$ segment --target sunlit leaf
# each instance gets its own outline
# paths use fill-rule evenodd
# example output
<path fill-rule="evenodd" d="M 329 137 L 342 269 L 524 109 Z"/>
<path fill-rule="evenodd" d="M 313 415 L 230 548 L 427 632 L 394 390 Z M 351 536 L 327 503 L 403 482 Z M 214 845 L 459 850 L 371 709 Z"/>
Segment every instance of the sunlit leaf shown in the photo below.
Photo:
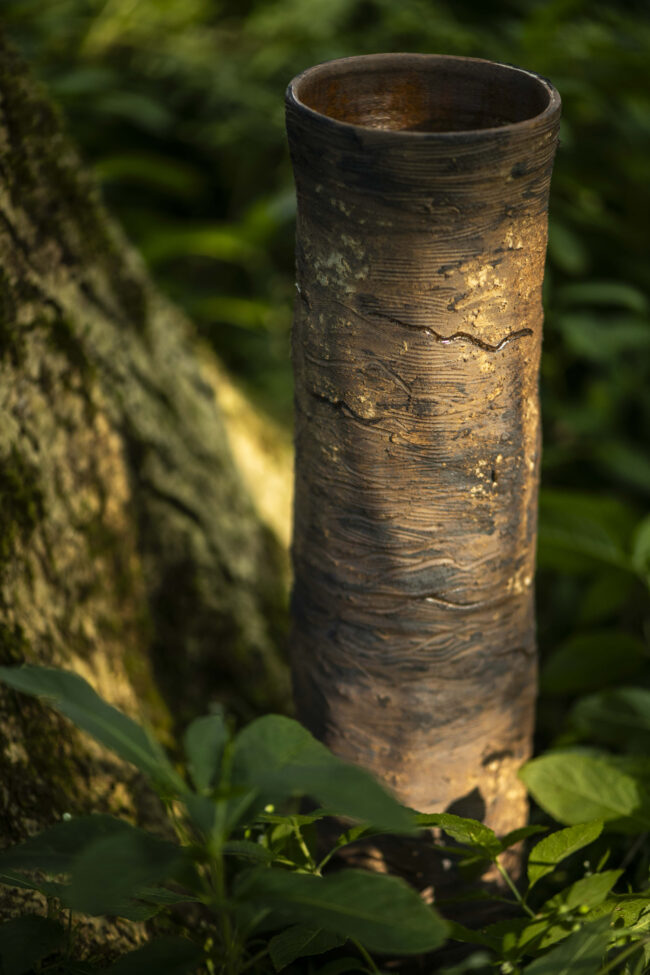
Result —
<path fill-rule="evenodd" d="M 552 872 L 557 864 L 569 856 L 593 842 L 601 834 L 603 827 L 603 822 L 598 820 L 590 823 L 584 823 L 554 832 L 537 843 L 530 853 L 528 861 L 527 873 L 530 889 L 543 877 Z"/>
<path fill-rule="evenodd" d="M 604 758 L 578 752 L 558 752 L 544 755 L 527 763 L 519 773 L 526 786 L 539 805 L 558 821 L 569 826 L 600 819 L 612 827 L 626 832 L 650 829 L 650 809 L 635 778 L 617 768 Z"/>

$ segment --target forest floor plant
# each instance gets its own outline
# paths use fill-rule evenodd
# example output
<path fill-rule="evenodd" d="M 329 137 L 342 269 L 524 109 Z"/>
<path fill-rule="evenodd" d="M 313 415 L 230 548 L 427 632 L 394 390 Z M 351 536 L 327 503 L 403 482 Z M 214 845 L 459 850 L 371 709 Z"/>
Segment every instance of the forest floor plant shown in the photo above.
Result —
<path fill-rule="evenodd" d="M 161 799 L 170 821 L 170 840 L 107 815 L 66 816 L 59 823 L 0 854 L 0 883 L 39 892 L 47 899 L 47 915 L 24 914 L 0 925 L 0 958 L 2 975 L 89 975 L 100 972 L 118 975 L 205 973 L 209 975 L 279 972 L 325 975 L 393 970 L 397 957 L 416 956 L 420 971 L 541 975 L 642 975 L 650 970 L 650 894 L 647 861 L 637 862 L 650 822 L 647 760 L 618 758 L 591 750 L 556 751 L 531 761 L 522 771 L 523 780 L 540 805 L 565 827 L 555 831 L 537 823 L 500 838 L 482 823 L 450 814 L 420 814 L 397 803 L 365 771 L 341 762 L 294 720 L 274 714 L 259 718 L 234 735 L 220 710 L 192 722 L 183 736 L 185 768 L 175 765 L 148 730 L 103 701 L 83 679 L 71 672 L 34 666 L 0 669 L 0 680 L 17 691 L 39 697 L 145 775 Z M 435 826 L 439 853 L 472 872 L 494 864 L 503 879 L 508 919 L 474 929 L 446 920 L 398 877 L 332 865 L 335 852 L 366 837 L 387 833 L 421 835 Z M 158 917 L 151 941 L 105 968 L 75 958 L 75 917 L 86 915 L 145 921 Z M 501 861 L 503 852 L 541 832 L 530 852 L 525 884 L 516 884 Z M 449 939 L 475 946 L 459 965 L 440 968 L 428 955 Z M 321 851 L 315 824 L 326 818 L 341 817 L 348 823 L 328 852 Z M 314 812 L 299 812 L 299 800 L 306 797 L 318 804 Z M 165 919 L 175 913 L 175 933 L 165 934 Z M 190 905 L 183 925 L 177 912 L 180 905 Z M 612 857 L 617 867 L 604 869 Z M 622 850 L 619 836 L 629 839 Z"/>

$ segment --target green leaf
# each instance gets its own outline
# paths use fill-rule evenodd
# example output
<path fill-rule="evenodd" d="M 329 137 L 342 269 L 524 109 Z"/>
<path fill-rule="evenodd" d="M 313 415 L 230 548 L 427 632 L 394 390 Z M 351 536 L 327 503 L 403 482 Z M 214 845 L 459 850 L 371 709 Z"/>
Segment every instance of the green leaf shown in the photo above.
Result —
<path fill-rule="evenodd" d="M 92 915 L 117 915 L 133 919 L 133 913 L 140 918 L 143 906 L 136 903 L 141 897 L 142 888 L 169 879 L 183 860 L 183 852 L 180 847 L 140 830 L 134 829 L 124 834 L 101 839 L 85 849 L 73 866 L 69 894 L 69 904 L 73 910 Z"/>
<path fill-rule="evenodd" d="M 559 301 L 566 305 L 591 305 L 624 308 L 630 311 L 642 314 L 647 310 L 647 301 L 644 294 L 634 286 L 622 281 L 604 281 L 582 281 L 566 285 L 558 290 L 557 296 Z"/>
<path fill-rule="evenodd" d="M 5 922 L 0 925 L 0 958 L 3 975 L 26 975 L 39 961 L 58 948 L 65 939 L 66 932 L 61 924 L 51 919 L 32 914 L 27 914 Z"/>
<path fill-rule="evenodd" d="M 280 971 L 296 959 L 325 953 L 344 944 L 346 940 L 337 935 L 304 925 L 294 925 L 272 938 L 269 943 L 270 957 L 276 972 Z"/>
<path fill-rule="evenodd" d="M 184 796 L 183 800 L 193 823 L 206 837 L 210 835 L 214 826 L 216 814 L 216 802 L 212 797 L 204 795 L 198 795 L 194 793 L 189 793 Z"/>
<path fill-rule="evenodd" d="M 603 918 L 593 922 L 586 924 L 557 947 L 535 960 L 524 969 L 524 975 L 596 975 L 599 969 L 609 941 L 609 918 Z"/>
<path fill-rule="evenodd" d="M 185 791 L 185 784 L 171 766 L 161 746 L 137 723 L 102 700 L 85 680 L 78 675 L 68 671 L 28 665 L 16 668 L 0 667 L 0 681 L 20 692 L 45 698 L 48 704 L 73 721 L 77 727 L 85 731 L 125 760 L 132 763 L 161 787 L 174 793 Z"/>
<path fill-rule="evenodd" d="M 587 268 L 589 261 L 588 253 L 582 241 L 569 227 L 555 219 L 551 219 L 549 225 L 548 250 L 550 260 L 562 270 L 569 274 L 583 274 Z"/>
<path fill-rule="evenodd" d="M 432 950 L 442 944 L 447 934 L 447 925 L 435 911 L 424 903 L 415 891 L 399 878 L 355 870 L 347 870 L 324 877 L 297 874 L 273 869 L 258 869 L 239 876 L 234 893 L 246 901 L 271 910 L 275 916 L 289 922 L 318 927 L 342 937 L 358 939 L 370 950 L 389 953 L 414 954 Z"/>
<path fill-rule="evenodd" d="M 638 784 L 633 777 L 618 769 L 604 758 L 578 752 L 559 752 L 544 755 L 526 764 L 518 773 L 531 794 L 542 808 L 562 824 L 573 825 L 599 819 L 624 832 L 650 829 L 650 809 L 644 801 Z"/>
<path fill-rule="evenodd" d="M 143 947 L 122 957 L 108 968 L 102 970 L 101 975 L 144 975 L 144 973 L 155 973 L 155 975 L 184 975 L 195 970 L 205 957 L 203 949 L 198 945 L 185 939 L 163 936 L 151 941 Z"/>
<path fill-rule="evenodd" d="M 581 571 L 593 568 L 593 563 L 602 563 L 632 570 L 628 547 L 635 521 L 634 514 L 622 503 L 613 498 L 597 496 L 582 492 L 544 489 L 540 494 L 539 563 L 545 567 Z"/>
<path fill-rule="evenodd" d="M 552 872 L 557 864 L 569 856 L 593 842 L 600 836 L 603 828 L 603 822 L 598 820 L 590 823 L 584 823 L 555 832 L 541 840 L 531 851 L 528 862 L 527 872 L 530 889 L 543 877 Z"/>
<path fill-rule="evenodd" d="M 154 235 L 141 241 L 140 248 L 148 261 L 155 265 L 178 258 L 197 257 L 218 260 L 246 266 L 252 263 L 258 263 L 264 254 L 255 246 L 233 225 L 214 224 L 192 227 L 186 225 L 167 229 L 158 227 Z"/>
<path fill-rule="evenodd" d="M 543 693 L 551 694 L 583 693 L 611 685 L 634 676 L 642 670 L 646 657 L 644 644 L 631 634 L 615 630 L 603 631 L 575 635 L 555 651 L 546 661 L 541 671 L 540 684 Z"/>
<path fill-rule="evenodd" d="M 122 836 L 136 828 L 128 823 L 110 816 L 98 814 L 78 817 L 62 821 L 23 842 L 0 853 L 0 870 L 36 870 L 51 874 L 69 874 L 76 859 L 86 848 L 96 841 L 115 836 Z"/>
<path fill-rule="evenodd" d="M 457 841 L 485 854 L 489 858 L 495 858 L 503 848 L 493 831 L 482 823 L 473 819 L 461 817 L 451 813 L 435 813 L 433 814 L 416 814 L 416 822 L 419 827 L 440 827 L 450 836 Z"/>
<path fill-rule="evenodd" d="M 66 885 L 50 881 L 33 878 L 17 871 L 6 869 L 4 868 L 0 870 L 0 884 L 7 886 L 28 890 L 35 890 L 41 893 L 46 897 L 56 897 L 61 898 L 65 895 Z"/>
<path fill-rule="evenodd" d="M 225 843 L 222 849 L 225 855 L 230 855 L 259 861 L 270 862 L 274 861 L 274 855 L 270 850 L 258 843 L 245 840 L 233 840 Z"/>
<path fill-rule="evenodd" d="M 187 729 L 184 736 L 184 747 L 188 762 L 190 773 L 195 786 L 201 792 L 208 791 L 216 782 L 224 748 L 229 738 L 229 733 L 225 723 L 223 713 L 219 711 L 197 719 L 192 722 Z"/>
<path fill-rule="evenodd" d="M 582 908 L 593 908 L 604 902 L 610 893 L 613 887 L 622 874 L 623 870 L 609 870 L 583 877 L 545 902 L 540 912 L 546 914 L 553 913 L 564 907 L 571 911 Z"/>
<path fill-rule="evenodd" d="M 269 715 L 250 723 L 234 740 L 231 783 L 258 790 L 260 807 L 270 803 L 274 804 L 293 796 L 309 796 L 339 815 L 363 821 L 396 832 L 413 832 L 413 815 L 391 796 L 364 770 L 342 762 L 297 722 L 283 716 Z"/>
<path fill-rule="evenodd" d="M 571 713 L 570 718 L 571 723 L 582 737 L 604 744 L 618 746 L 645 754 L 650 751 L 650 691 L 642 688 L 628 687 L 592 695 L 578 701 Z"/>

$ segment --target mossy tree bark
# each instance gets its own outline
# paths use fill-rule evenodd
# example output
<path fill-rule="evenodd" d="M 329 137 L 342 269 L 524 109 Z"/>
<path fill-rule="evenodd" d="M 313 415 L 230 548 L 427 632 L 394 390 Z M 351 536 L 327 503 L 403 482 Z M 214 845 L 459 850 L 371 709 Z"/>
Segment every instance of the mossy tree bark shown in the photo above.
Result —
<path fill-rule="evenodd" d="M 28 660 L 75 668 L 114 704 L 132 713 L 144 710 L 161 727 L 173 717 L 188 718 L 217 696 L 242 718 L 268 707 L 287 707 L 285 668 L 278 651 L 284 604 L 282 551 L 255 512 L 230 453 L 227 434 L 211 380 L 216 371 L 200 359 L 189 323 L 154 290 L 139 260 L 102 207 L 93 183 L 82 170 L 53 107 L 8 44 L 0 40 L 0 633 L 0 658 L 4 664 Z M 9 843 L 67 812 L 100 808 L 135 813 L 131 775 L 75 736 L 69 726 L 38 705 L 0 689 L 0 838 Z M 0 914 L 14 909 L 0 894 Z"/>

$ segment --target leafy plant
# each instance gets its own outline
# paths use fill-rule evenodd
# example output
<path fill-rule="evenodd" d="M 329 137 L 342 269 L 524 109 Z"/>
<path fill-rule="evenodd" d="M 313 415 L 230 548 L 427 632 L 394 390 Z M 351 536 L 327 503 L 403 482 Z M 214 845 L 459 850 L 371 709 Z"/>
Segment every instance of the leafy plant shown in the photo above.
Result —
<path fill-rule="evenodd" d="M 618 867 L 605 869 L 622 838 L 640 852 L 650 825 L 650 763 L 640 757 L 565 750 L 545 755 L 527 764 L 520 774 L 538 803 L 566 828 L 552 831 L 538 822 L 499 838 L 485 824 L 449 813 L 423 814 L 402 807 L 364 771 L 341 762 L 294 720 L 274 715 L 259 718 L 234 735 L 220 710 L 193 721 L 183 736 L 185 767 L 178 769 L 147 730 L 100 699 L 84 680 L 71 672 L 28 666 L 0 669 L 0 680 L 16 690 L 39 696 L 147 776 L 168 813 L 167 837 L 107 815 L 72 816 L 0 854 L 0 884 L 39 891 L 49 903 L 48 917 L 28 914 L 0 925 L 0 959 L 3 975 L 25 975 L 30 972 L 126 975 L 149 971 L 170 975 L 197 972 L 226 975 L 288 971 L 330 975 L 351 971 L 377 973 L 390 957 L 428 954 L 450 938 L 478 949 L 445 975 L 492 972 L 555 975 L 562 973 L 638 975 L 650 970 L 650 894 L 647 863 L 634 891 L 629 877 L 630 848 L 622 848 Z M 504 920 L 471 928 L 445 919 L 400 878 L 335 866 L 335 854 L 349 844 L 390 832 L 432 841 L 441 857 L 455 858 L 461 875 L 495 869 L 502 879 L 495 893 L 475 892 L 477 910 L 488 896 L 504 908 Z M 153 940 L 104 969 L 74 961 L 74 916 L 117 916 L 136 921 L 158 919 Z M 504 853 L 532 841 L 526 876 L 518 885 L 506 868 Z M 328 848 L 319 840 L 316 823 L 340 823 L 340 831 Z M 160 930 L 160 920 L 172 912 L 181 934 Z M 588 848 L 597 854 L 596 866 L 576 863 Z M 297 802 L 308 796 L 311 810 L 302 812 Z"/>

